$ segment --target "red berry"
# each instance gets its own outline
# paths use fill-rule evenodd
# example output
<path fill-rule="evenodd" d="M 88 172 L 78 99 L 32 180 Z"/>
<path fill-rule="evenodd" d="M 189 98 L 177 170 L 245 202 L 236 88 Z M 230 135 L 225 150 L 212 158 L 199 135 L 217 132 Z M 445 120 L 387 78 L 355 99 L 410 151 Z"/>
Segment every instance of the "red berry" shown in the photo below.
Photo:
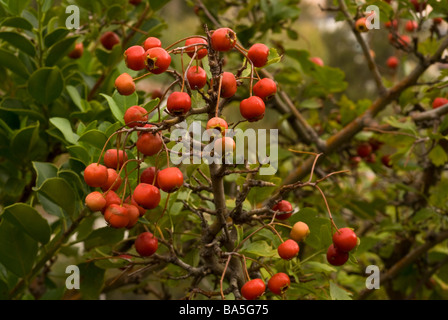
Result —
<path fill-rule="evenodd" d="M 122 95 L 128 96 L 135 92 L 136 88 L 135 83 L 132 77 L 127 73 L 124 73 L 117 77 L 115 81 L 115 86 L 118 92 Z"/>
<path fill-rule="evenodd" d="M 139 183 L 135 189 L 133 195 L 134 200 L 136 201 L 138 205 L 146 209 L 154 209 L 159 205 L 161 198 L 160 192 L 158 188 L 152 185 L 144 183 Z"/>
<path fill-rule="evenodd" d="M 125 204 L 127 203 L 123 204 L 123 207 L 127 209 L 128 213 L 128 217 L 129 221 L 127 225 L 126 226 L 127 230 L 131 228 L 137 223 L 140 216 L 140 212 L 137 206 L 130 204 Z"/>
<path fill-rule="evenodd" d="M 111 204 L 113 205 L 108 206 L 105 211 L 104 213 L 104 217 L 106 221 L 109 225 L 110 226 L 114 228 L 122 228 L 126 227 L 129 223 L 129 221 L 128 210 L 124 207 L 120 205 L 116 204 Z"/>
<path fill-rule="evenodd" d="M 249 59 L 250 59 L 255 67 L 261 67 L 265 66 L 268 60 L 269 52 L 269 48 L 265 45 L 261 43 L 256 43 L 249 49 L 247 54 Z"/>
<path fill-rule="evenodd" d="M 135 71 L 139 71 L 145 69 L 145 57 L 146 57 L 144 48 L 142 46 L 136 45 L 129 48 L 124 52 L 125 62 L 128 68 Z"/>
<path fill-rule="evenodd" d="M 82 43 L 77 43 L 74 48 L 68 55 L 71 59 L 79 59 L 83 55 L 84 47 L 83 43 L 81 42 Z"/>
<path fill-rule="evenodd" d="M 104 157 L 104 163 L 106 167 L 115 169 L 117 168 L 121 168 L 126 161 L 128 160 L 128 156 L 127 155 L 123 150 L 115 149 L 109 149 L 105 152 Z"/>
<path fill-rule="evenodd" d="M 139 211 L 139 216 L 142 217 L 146 213 L 146 209 L 138 205 L 138 204 L 134 199 L 133 197 L 129 196 L 124 200 L 125 204 L 130 204 L 136 207 Z"/>
<path fill-rule="evenodd" d="M 299 251 L 299 246 L 296 241 L 295 241 L 291 239 L 286 240 L 286 241 L 279 245 L 278 249 L 278 253 L 281 258 L 285 260 L 290 260 L 298 255 Z"/>
<path fill-rule="evenodd" d="M 324 63 L 322 59 L 318 57 L 312 57 L 311 56 L 310 61 L 319 66 L 324 66 Z"/>
<path fill-rule="evenodd" d="M 332 244 L 331 244 L 327 251 L 326 258 L 327 256 L 327 260 L 331 265 L 336 266 L 340 266 L 346 263 L 350 255 L 346 252 L 341 251 L 338 249 Z"/>
<path fill-rule="evenodd" d="M 253 86 L 253 94 L 259 97 L 264 100 L 264 99 L 268 99 L 275 95 L 277 91 L 277 86 L 275 82 L 272 79 L 268 78 L 264 78 L 260 80 Z"/>
<path fill-rule="evenodd" d="M 197 59 L 201 59 L 205 57 L 208 53 L 207 47 L 203 46 L 192 46 L 194 47 L 190 47 L 185 50 L 187 53 L 191 58 L 194 56 L 195 48 L 197 48 L 196 60 Z M 205 39 L 201 38 L 191 38 L 186 40 L 185 45 L 186 46 L 188 46 L 198 44 L 203 44 L 208 45 L 207 41 Z"/>
<path fill-rule="evenodd" d="M 389 29 L 393 28 L 394 30 L 398 29 L 398 21 L 395 19 L 391 21 L 387 21 L 385 24 L 385 27 Z"/>
<path fill-rule="evenodd" d="M 442 97 L 438 97 L 434 99 L 432 104 L 432 108 L 435 109 L 440 107 L 448 103 L 448 99 Z"/>
<path fill-rule="evenodd" d="M 221 91 L 221 97 L 227 98 L 231 97 L 236 93 L 237 89 L 237 84 L 235 76 L 232 73 L 228 72 L 223 72 L 222 76 Z"/>
<path fill-rule="evenodd" d="M 355 24 L 355 28 L 358 32 L 362 33 L 367 32 L 369 31 L 368 26 L 368 22 L 366 18 L 367 17 L 362 17 L 357 20 Z"/>
<path fill-rule="evenodd" d="M 152 156 L 156 154 L 161 150 L 163 146 L 163 142 L 160 133 L 144 132 L 140 132 L 136 143 L 137 150 L 146 156 Z M 147 128 L 152 127 L 152 125 L 148 124 L 144 126 Z"/>
<path fill-rule="evenodd" d="M 159 39 L 155 37 L 149 37 L 144 41 L 143 45 L 145 52 L 150 49 L 156 47 L 162 47 L 162 43 L 161 43 L 160 39 Z"/>
<path fill-rule="evenodd" d="M 168 193 L 171 193 L 175 191 L 180 188 L 183 184 L 184 179 L 183 176 L 182 172 L 176 167 L 171 167 L 162 170 L 158 172 L 157 177 L 157 182 L 161 190 L 162 190 Z"/>
<path fill-rule="evenodd" d="M 383 155 L 381 159 L 382 164 L 387 167 L 392 167 L 392 165 L 391 160 L 389 155 Z"/>
<path fill-rule="evenodd" d="M 193 66 L 188 69 L 187 74 L 187 79 L 191 88 L 197 90 L 201 89 L 206 85 L 207 81 L 207 77 L 206 73 L 204 69 L 198 66 Z"/>
<path fill-rule="evenodd" d="M 242 116 L 250 122 L 252 122 L 260 120 L 264 117 L 265 109 L 265 104 L 261 98 L 257 96 L 253 96 L 248 98 L 241 101 L 240 106 L 240 112 Z"/>
<path fill-rule="evenodd" d="M 357 241 L 358 241 L 357 237 L 355 233 L 352 229 L 348 228 L 341 228 L 337 232 L 333 234 L 333 243 L 335 247 L 344 252 L 348 252 L 354 249 L 357 245 Z"/>
<path fill-rule="evenodd" d="M 280 272 L 275 274 L 269 279 L 268 283 L 268 287 L 271 292 L 277 295 L 281 295 L 282 294 L 289 288 L 290 284 L 290 279 L 288 275 L 284 273 Z"/>
<path fill-rule="evenodd" d="M 88 208 L 92 211 L 101 211 L 106 205 L 106 200 L 104 196 L 104 195 L 97 191 L 93 191 L 86 196 L 85 203 Z"/>
<path fill-rule="evenodd" d="M 108 178 L 105 184 L 102 185 L 101 188 L 104 192 L 110 189 L 111 190 L 116 191 L 120 186 L 122 182 L 122 180 L 115 169 L 109 168 L 107 169 L 108 173 Z"/>
<path fill-rule="evenodd" d="M 108 50 L 112 50 L 114 46 L 120 43 L 120 39 L 118 35 L 114 32 L 110 31 L 107 31 L 101 36 L 100 41 L 104 48 Z"/>
<path fill-rule="evenodd" d="M 135 6 L 136 6 L 142 2 L 142 0 L 129 0 L 129 3 Z"/>
<path fill-rule="evenodd" d="M 84 173 L 84 179 L 87 185 L 91 186 L 92 187 L 100 187 L 105 183 L 106 183 L 108 176 L 107 167 L 103 165 L 94 163 L 88 165 L 85 170 Z"/>
<path fill-rule="evenodd" d="M 157 181 L 157 169 L 154 167 L 148 167 L 142 172 L 140 178 L 140 182 L 150 184 L 155 186 L 159 188 Z"/>
<path fill-rule="evenodd" d="M 226 121 L 223 119 L 219 117 L 213 117 L 207 122 L 206 129 L 215 129 L 219 131 L 223 135 L 228 128 L 228 125 Z"/>
<path fill-rule="evenodd" d="M 158 246 L 158 242 L 157 238 L 155 238 L 153 234 L 149 232 L 144 232 L 140 234 L 139 235 L 135 242 L 135 248 L 139 255 L 143 257 L 148 257 L 154 254 L 157 250 Z"/>
<path fill-rule="evenodd" d="M 247 300 L 254 300 L 258 298 L 262 295 L 263 295 L 266 289 L 266 285 L 262 279 L 252 279 L 244 284 L 241 289 L 241 293 L 243 297 Z"/>
<path fill-rule="evenodd" d="M 276 215 L 276 219 L 281 220 L 285 220 L 289 218 L 292 214 L 293 212 L 293 208 L 290 202 L 285 200 L 282 200 L 273 206 L 272 210 L 274 211 L 278 211 L 278 213 Z"/>
<path fill-rule="evenodd" d="M 393 56 L 392 56 L 388 58 L 387 62 L 386 62 L 388 67 L 391 69 L 396 69 L 398 67 L 399 63 L 399 61 L 397 57 Z"/>
<path fill-rule="evenodd" d="M 410 20 L 406 22 L 405 29 L 409 32 L 414 32 L 418 27 L 418 23 L 416 21 Z"/>
<path fill-rule="evenodd" d="M 212 33 L 211 38 L 211 44 L 212 48 L 216 51 L 221 51 L 223 52 L 228 51 L 235 47 L 237 39 L 236 34 L 232 29 L 228 28 L 219 28 Z"/>
<path fill-rule="evenodd" d="M 171 61 L 171 57 L 165 49 L 158 47 L 154 47 L 146 51 L 145 56 L 145 62 L 147 70 L 155 74 L 160 74 L 164 72 L 169 68 Z"/>
<path fill-rule="evenodd" d="M 188 93 L 184 92 L 175 92 L 171 93 L 167 100 L 167 110 L 172 114 L 177 116 L 181 115 L 185 115 L 191 108 L 191 99 Z"/>
<path fill-rule="evenodd" d="M 103 215 L 104 214 L 104 210 L 111 205 L 114 204 L 120 205 L 121 203 L 121 198 L 117 195 L 115 191 L 111 190 L 104 194 L 106 202 L 106 204 L 102 211 Z"/>
<path fill-rule="evenodd" d="M 131 107 L 127 109 L 124 115 L 124 120 L 126 125 L 130 128 L 138 126 L 143 126 L 144 124 L 138 122 L 144 122 L 148 121 L 148 112 L 143 107 L 139 106 L 131 106 Z"/>
<path fill-rule="evenodd" d="M 367 158 L 372 152 L 372 148 L 370 144 L 366 143 L 363 143 L 358 146 L 357 151 L 358 156 L 359 156 L 362 158 Z"/>

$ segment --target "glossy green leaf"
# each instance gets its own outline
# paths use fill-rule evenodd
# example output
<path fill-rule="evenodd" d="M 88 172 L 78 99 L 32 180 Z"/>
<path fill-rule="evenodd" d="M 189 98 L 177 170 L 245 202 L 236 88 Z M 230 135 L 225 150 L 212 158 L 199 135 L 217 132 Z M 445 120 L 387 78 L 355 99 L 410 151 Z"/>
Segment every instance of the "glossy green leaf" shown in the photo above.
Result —
<path fill-rule="evenodd" d="M 108 138 L 104 133 L 98 130 L 90 130 L 81 135 L 78 141 L 87 143 L 101 150 L 106 142 Z"/>
<path fill-rule="evenodd" d="M 57 128 L 61 131 L 67 141 L 68 142 L 75 145 L 79 138 L 79 136 L 75 133 L 72 130 L 71 124 L 69 120 L 65 118 L 61 118 L 55 117 L 50 119 L 50 122 Z"/>
<path fill-rule="evenodd" d="M 37 70 L 32 74 L 29 80 L 28 84 L 28 88 L 29 92 L 34 99 L 40 103 L 47 105 L 52 102 L 60 96 L 63 90 L 64 86 L 64 81 L 61 73 L 58 68 L 50 68 L 46 67 Z"/>
<path fill-rule="evenodd" d="M 29 4 L 31 0 L 3 0 L 3 1 L 6 6 L 5 8 L 13 15 L 15 15 L 20 16 L 23 10 L 28 7 Z"/>
<path fill-rule="evenodd" d="M 81 295 L 84 300 L 97 300 L 101 291 L 104 282 L 105 270 L 98 267 L 93 263 L 83 263 L 78 265 L 81 277 L 80 286 Z"/>
<path fill-rule="evenodd" d="M 47 221 L 32 207 L 27 204 L 21 203 L 17 203 L 4 209 L 1 216 L 4 219 L 6 219 L 20 229 L 26 233 L 35 240 L 42 243 L 47 243 L 50 239 L 51 232 L 50 227 Z"/>
<path fill-rule="evenodd" d="M 45 181 L 36 191 L 40 193 L 46 197 L 46 198 L 62 208 L 68 215 L 73 216 L 75 212 L 76 208 L 76 202 L 77 197 L 71 185 L 61 178 L 50 178 Z"/>
<path fill-rule="evenodd" d="M 2 219 L 0 223 L 0 263 L 9 271 L 19 277 L 23 277 L 29 273 L 34 265 L 34 261 L 37 255 L 38 249 L 38 242 L 33 239 L 25 232 L 6 219 Z"/>
<path fill-rule="evenodd" d="M 105 94 L 101 94 L 107 101 L 110 109 L 115 119 L 121 123 L 124 124 L 124 118 L 125 109 L 123 105 L 118 105 L 114 99 L 114 98 L 111 97 Z"/>
<path fill-rule="evenodd" d="M 36 56 L 36 51 L 34 45 L 31 43 L 32 42 L 20 34 L 16 32 L 8 32 L 4 31 L 6 32 L 0 32 L 0 39 L 5 41 L 9 43 L 18 49 L 32 57 Z"/>
<path fill-rule="evenodd" d="M 7 18 L 1 22 L 1 25 L 5 27 L 13 27 L 26 30 L 31 31 L 33 27 L 31 23 L 27 20 L 21 17 L 11 17 Z"/>
<path fill-rule="evenodd" d="M 86 250 L 89 250 L 95 247 L 107 245 L 111 244 L 115 244 L 122 240 L 124 236 L 124 229 L 116 229 L 108 227 L 104 227 L 99 229 L 94 230 L 84 241 Z"/>
<path fill-rule="evenodd" d="M 51 47 L 52 46 L 57 42 L 61 40 L 67 36 L 69 33 L 71 31 L 64 27 L 62 27 L 54 30 L 50 33 L 45 36 L 44 39 L 44 43 L 47 48 Z"/>
<path fill-rule="evenodd" d="M 14 156 L 19 159 L 27 159 L 32 153 L 34 148 L 37 144 L 39 137 L 39 123 L 16 131 L 11 139 L 11 148 L 14 152 Z"/>
<path fill-rule="evenodd" d="M 61 59 L 68 55 L 73 49 L 73 46 L 76 41 L 78 37 L 69 37 L 71 38 L 66 38 L 58 42 L 51 47 L 45 60 L 45 64 L 50 67 L 54 65 Z"/>
<path fill-rule="evenodd" d="M 36 187 L 39 188 L 47 179 L 56 177 L 58 169 L 54 164 L 46 162 L 39 162 L 33 161 L 33 166 L 36 172 L 37 177 L 36 180 Z"/>
<path fill-rule="evenodd" d="M 28 79 L 29 75 L 29 73 L 26 67 L 22 61 L 16 56 L 8 51 L 4 49 L 0 49 L 0 66 L 2 66 L 12 71 L 12 72 L 25 79 Z"/>

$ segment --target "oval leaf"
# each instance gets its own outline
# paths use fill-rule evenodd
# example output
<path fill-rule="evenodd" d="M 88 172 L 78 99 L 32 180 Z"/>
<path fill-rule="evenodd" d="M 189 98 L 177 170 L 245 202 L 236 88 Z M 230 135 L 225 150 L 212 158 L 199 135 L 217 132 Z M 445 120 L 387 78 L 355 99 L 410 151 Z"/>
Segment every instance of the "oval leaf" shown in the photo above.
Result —
<path fill-rule="evenodd" d="M 22 203 L 18 203 L 11 206 L 5 208 L 2 214 L 2 218 L 6 219 L 20 229 L 26 233 L 35 240 L 45 244 L 50 240 L 51 232 L 50 226 L 47 221 L 32 207 L 26 204 Z"/>
<path fill-rule="evenodd" d="M 39 102 L 46 105 L 50 103 L 56 99 L 60 96 L 63 90 L 64 86 L 64 81 L 60 71 L 58 68 L 49 68 L 47 67 L 36 70 L 31 76 L 28 83 L 29 87 L 29 92 L 34 99 Z"/>

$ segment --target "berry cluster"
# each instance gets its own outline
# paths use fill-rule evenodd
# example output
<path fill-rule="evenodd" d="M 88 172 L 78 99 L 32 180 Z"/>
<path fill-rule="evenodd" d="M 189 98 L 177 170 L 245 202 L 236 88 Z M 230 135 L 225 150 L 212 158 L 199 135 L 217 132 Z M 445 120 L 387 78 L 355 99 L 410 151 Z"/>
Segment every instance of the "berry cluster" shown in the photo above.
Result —
<path fill-rule="evenodd" d="M 329 247 L 326 254 L 327 260 L 331 265 L 336 266 L 340 266 L 344 264 L 348 261 L 349 257 L 349 252 L 353 250 L 358 244 L 358 239 L 355 233 L 352 229 L 348 228 L 341 228 L 334 233 L 332 239 L 333 243 Z"/>
<path fill-rule="evenodd" d="M 290 232 L 290 238 L 283 242 L 278 246 L 277 251 L 280 257 L 285 260 L 290 260 L 297 256 L 299 252 L 299 247 L 298 242 L 303 241 L 310 234 L 310 229 L 306 223 L 300 221 L 295 223 Z M 244 284 L 241 290 L 241 293 L 244 298 L 248 300 L 253 300 L 258 298 L 266 292 L 266 285 L 262 279 L 258 278 L 250 280 Z M 280 272 L 275 274 L 269 279 L 267 284 L 270 291 L 277 295 L 282 295 L 290 287 L 290 278 L 287 274 Z M 287 219 L 293 214 L 293 208 L 290 202 L 285 200 L 281 200 L 271 208 L 276 212 L 275 218 L 282 221 Z"/>
<path fill-rule="evenodd" d="M 108 225 L 113 228 L 132 228 L 147 211 L 157 207 L 161 200 L 161 191 L 171 194 L 183 186 L 184 178 L 182 171 L 176 167 L 170 167 L 167 147 L 164 142 L 162 129 L 160 123 L 150 123 L 148 111 L 140 105 L 130 106 L 125 112 L 123 119 L 128 133 L 137 131 L 137 141 L 129 147 L 128 141 L 117 141 L 117 147 L 103 151 L 97 163 L 92 163 L 85 168 L 84 177 L 86 184 L 93 188 L 101 188 L 102 192 L 94 191 L 87 195 L 85 202 L 87 207 L 94 211 L 100 211 Z M 269 49 L 265 44 L 256 43 L 248 51 L 238 44 L 235 32 L 228 28 L 221 28 L 211 32 L 208 36 L 192 36 L 178 41 L 166 48 L 162 48 L 162 42 L 157 37 L 149 37 L 140 45 L 131 46 L 124 51 L 125 64 L 130 70 L 147 72 L 135 79 L 128 73 L 123 73 L 116 78 L 115 86 L 119 94 L 127 96 L 136 92 L 136 81 L 152 74 L 157 75 L 166 72 L 179 76 L 182 84 L 180 91 L 171 91 L 173 86 L 169 87 L 166 92 L 159 95 L 160 101 L 158 107 L 166 95 L 166 110 L 170 117 L 187 117 L 192 107 L 190 90 L 201 90 L 208 84 L 210 93 L 215 87 L 212 79 L 208 79 L 201 60 L 208 55 L 211 50 L 215 52 L 226 52 L 236 48 L 246 59 L 246 63 L 251 65 L 250 90 L 250 97 L 241 101 L 240 108 L 241 115 L 249 122 L 261 120 L 265 113 L 265 101 L 275 94 L 277 90 L 275 82 L 267 78 L 261 79 L 255 69 L 266 65 L 268 61 Z M 235 95 L 237 88 L 242 82 L 235 74 L 225 71 L 220 74 L 215 117 L 211 117 L 206 126 L 207 129 L 216 129 L 223 136 L 215 138 L 214 145 L 216 150 L 235 150 L 235 141 L 230 137 L 224 136 L 229 124 L 219 116 L 218 107 L 220 98 L 229 98 Z M 143 160 L 139 157 L 158 157 L 164 148 L 167 156 L 167 168 L 148 167 L 139 174 L 136 185 L 129 190 L 128 172 L 126 167 L 131 161 L 136 162 L 139 170 Z M 158 240 L 152 233 L 147 230 L 138 236 L 135 242 L 135 249 L 143 257 L 151 256 L 157 250 Z M 182 68 L 181 74 L 174 70 L 169 70 L 173 54 L 188 55 L 191 59 L 186 71 Z M 114 32 L 107 32 L 101 38 L 101 42 L 106 49 L 110 50 L 119 42 Z M 137 152 L 137 159 L 131 159 L 126 152 L 134 148 Z M 255 72 L 259 80 L 252 86 Z M 186 43 L 181 47 L 169 49 L 182 42 Z M 196 60 L 196 65 L 191 64 Z"/>

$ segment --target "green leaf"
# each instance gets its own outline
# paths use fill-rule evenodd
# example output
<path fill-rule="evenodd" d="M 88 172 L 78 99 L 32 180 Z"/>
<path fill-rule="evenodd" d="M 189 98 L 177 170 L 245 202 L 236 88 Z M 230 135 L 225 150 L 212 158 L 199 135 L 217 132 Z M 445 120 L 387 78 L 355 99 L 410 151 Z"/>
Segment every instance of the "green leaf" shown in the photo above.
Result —
<path fill-rule="evenodd" d="M 9 43 L 18 49 L 22 51 L 28 55 L 33 57 L 36 55 L 36 51 L 34 45 L 31 43 L 32 42 L 20 34 L 16 32 L 0 32 L 0 39 L 1 39 Z"/>
<path fill-rule="evenodd" d="M 15 131 L 13 136 L 11 139 L 11 149 L 14 153 L 15 157 L 22 160 L 27 159 L 33 154 L 33 150 L 37 143 L 39 138 L 39 123 L 35 123 L 37 124 L 27 127 L 23 128 L 19 130 Z"/>
<path fill-rule="evenodd" d="M 277 254 L 277 250 L 273 249 L 271 245 L 270 245 L 265 241 L 258 241 L 254 242 L 251 242 L 247 245 L 243 246 L 243 248 L 244 249 L 240 250 L 246 253 L 250 253 L 253 254 L 257 256 L 268 257 L 272 257 L 276 255 Z"/>
<path fill-rule="evenodd" d="M 51 47 L 45 60 L 45 64 L 50 67 L 54 65 L 61 59 L 68 55 L 73 49 L 74 44 L 78 38 L 79 37 L 69 37 L 71 38 L 66 38 L 58 42 Z"/>
<path fill-rule="evenodd" d="M 79 145 L 75 145 L 73 146 L 68 146 L 67 149 L 72 157 L 76 158 L 82 161 L 85 165 L 86 166 L 91 163 L 91 157 L 89 153 L 85 147 Z"/>
<path fill-rule="evenodd" d="M 17 57 L 13 54 L 3 49 L 0 49 L 0 66 L 2 66 L 12 71 L 12 72 L 25 79 L 29 79 L 29 73 L 26 67 L 22 61 Z"/>
<path fill-rule="evenodd" d="M 83 263 L 78 265 L 80 273 L 81 279 L 80 284 L 80 288 L 81 294 L 83 299 L 88 300 L 97 300 L 101 291 L 104 282 L 105 270 L 98 267 L 93 263 Z"/>
<path fill-rule="evenodd" d="M 29 92 L 34 99 L 38 102 L 47 105 L 57 99 L 61 94 L 63 90 L 64 86 L 64 80 L 60 71 L 58 68 L 51 68 L 45 67 L 35 71 L 31 76 L 28 82 L 28 88 Z"/>
<path fill-rule="evenodd" d="M 5 9 L 6 9 L 13 15 L 20 16 L 23 10 L 29 6 L 30 0 L 3 0 L 3 1 L 6 5 Z"/>
<path fill-rule="evenodd" d="M 319 262 L 317 261 L 308 261 L 304 264 L 303 268 L 307 268 L 306 269 L 307 272 L 316 273 L 329 273 L 337 271 L 336 268 L 335 268 L 328 264 Z"/>
<path fill-rule="evenodd" d="M 116 120 L 123 124 L 124 124 L 124 116 L 125 110 L 122 104 L 119 106 L 113 98 L 105 94 L 101 94 L 107 101 L 112 113 Z"/>
<path fill-rule="evenodd" d="M 45 181 L 39 188 L 35 188 L 36 191 L 40 193 L 47 198 L 47 199 L 61 207 L 69 216 L 73 217 L 76 209 L 76 194 L 71 186 L 64 179 L 60 178 L 50 178 Z"/>
<path fill-rule="evenodd" d="M 152 10 L 156 11 L 160 9 L 164 6 L 170 1 L 168 0 L 149 0 L 150 6 Z"/>
<path fill-rule="evenodd" d="M 37 255 L 38 249 L 38 242 L 32 239 L 29 235 L 6 219 L 2 219 L 0 223 L 0 263 L 12 273 L 19 277 L 23 277 L 29 273 L 34 265 L 34 261 Z"/>
<path fill-rule="evenodd" d="M 104 133 L 98 130 L 89 130 L 81 135 L 78 141 L 87 143 L 101 150 L 106 142 L 108 138 Z"/>
<path fill-rule="evenodd" d="M 428 156 L 429 156 L 429 158 L 435 166 L 441 166 L 445 164 L 448 160 L 448 156 L 447 154 L 442 147 L 438 144 L 432 149 Z"/>
<path fill-rule="evenodd" d="M 37 175 L 36 182 L 36 187 L 39 188 L 46 179 L 52 178 L 57 176 L 57 173 L 58 169 L 54 164 L 45 162 L 39 162 L 33 161 L 33 166 L 35 170 Z"/>
<path fill-rule="evenodd" d="M 50 122 L 57 128 L 61 131 L 64 136 L 64 137 L 69 143 L 74 144 L 78 141 L 79 137 L 77 134 L 72 131 L 71 124 L 69 120 L 65 118 L 61 118 L 55 117 L 50 119 Z"/>
<path fill-rule="evenodd" d="M 97 229 L 90 233 L 88 237 L 84 240 L 85 250 L 89 250 L 95 247 L 107 245 L 111 244 L 115 244 L 122 240 L 124 236 L 124 229 L 116 229 L 109 227 L 102 227 L 104 228 Z"/>
<path fill-rule="evenodd" d="M 78 91 L 75 87 L 69 85 L 65 87 L 75 105 L 81 110 L 79 111 L 87 111 L 85 107 L 85 104 L 83 104 L 83 101 Z"/>
<path fill-rule="evenodd" d="M 101 48 L 97 48 L 95 51 L 95 54 L 99 61 L 105 66 L 112 66 L 118 63 L 122 58 L 122 49 L 121 45 L 115 45 L 112 49 L 111 51 L 107 51 Z"/>
<path fill-rule="evenodd" d="M 333 301 L 334 300 L 352 300 L 351 296 L 352 294 L 344 289 L 341 288 L 332 281 L 330 281 L 330 295 Z"/>
<path fill-rule="evenodd" d="M 11 27 L 28 30 L 29 31 L 31 31 L 33 27 L 31 23 L 27 20 L 21 17 L 10 17 L 3 20 L 3 22 L 1 24 L 2 26 L 7 27 Z"/>
<path fill-rule="evenodd" d="M 70 32 L 71 31 L 64 27 L 62 27 L 56 29 L 44 37 L 44 43 L 47 48 L 51 47 L 52 46 L 57 42 L 61 40 L 67 36 Z"/>
<path fill-rule="evenodd" d="M 45 244 L 50 240 L 51 232 L 50 226 L 46 220 L 32 207 L 26 204 L 22 203 L 17 203 L 4 209 L 1 215 L 2 219 L 6 219 L 31 237 L 35 240 Z"/>

